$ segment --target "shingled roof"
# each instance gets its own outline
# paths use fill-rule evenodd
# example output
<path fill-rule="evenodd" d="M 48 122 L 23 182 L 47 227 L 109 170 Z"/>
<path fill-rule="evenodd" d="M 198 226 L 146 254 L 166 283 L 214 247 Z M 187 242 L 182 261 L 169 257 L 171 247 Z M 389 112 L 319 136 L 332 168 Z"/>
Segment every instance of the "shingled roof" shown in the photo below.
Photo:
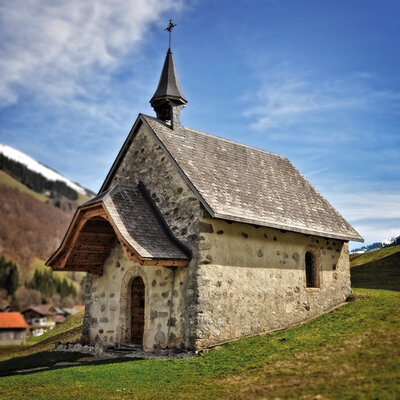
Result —
<path fill-rule="evenodd" d="M 67 233 L 58 249 L 46 263 L 54 269 L 73 270 L 83 270 L 95 273 L 102 273 L 103 265 L 115 244 L 116 240 L 120 242 L 127 258 L 136 260 L 143 265 L 186 266 L 190 260 L 190 251 L 174 237 L 142 184 L 137 187 L 122 185 L 116 185 L 87 202 L 78 207 Z"/>
<path fill-rule="evenodd" d="M 142 185 L 138 187 L 134 187 L 123 185 L 116 185 L 109 190 L 92 200 L 82 205 L 83 207 L 96 202 L 101 201 L 119 232 L 123 237 L 140 255 L 142 259 L 175 259 L 188 260 L 188 250 L 183 250 L 184 248 L 182 244 L 172 236 L 154 205 L 151 204 L 150 199 L 146 194 Z"/>
<path fill-rule="evenodd" d="M 187 104 L 187 101 L 183 94 L 179 81 L 175 66 L 172 52 L 170 47 L 167 52 L 164 64 L 160 78 L 158 86 L 153 96 L 149 102 L 153 104 L 157 100 L 166 98 L 175 100 L 179 101 L 183 104 Z"/>
<path fill-rule="evenodd" d="M 183 177 L 205 207 L 212 217 L 241 222 L 254 224 L 324 237 L 346 240 L 363 241 L 361 237 L 350 225 L 321 195 L 290 162 L 286 157 L 251 147 L 181 126 L 172 129 L 170 125 L 157 119 L 140 114 L 103 185 L 101 191 L 106 189 L 135 134 L 142 123 L 146 126 L 169 156 Z"/>

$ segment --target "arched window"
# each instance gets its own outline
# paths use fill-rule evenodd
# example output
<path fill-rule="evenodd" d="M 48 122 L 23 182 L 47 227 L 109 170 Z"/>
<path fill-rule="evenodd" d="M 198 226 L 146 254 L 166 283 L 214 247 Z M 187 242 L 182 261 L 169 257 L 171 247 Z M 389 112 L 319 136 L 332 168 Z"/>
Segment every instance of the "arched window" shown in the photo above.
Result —
<path fill-rule="evenodd" d="M 319 271 L 316 258 L 314 254 L 312 252 L 308 251 L 307 251 L 305 255 L 305 259 L 306 279 L 306 286 L 308 287 L 312 287 L 316 288 L 320 286 L 319 277 Z"/>

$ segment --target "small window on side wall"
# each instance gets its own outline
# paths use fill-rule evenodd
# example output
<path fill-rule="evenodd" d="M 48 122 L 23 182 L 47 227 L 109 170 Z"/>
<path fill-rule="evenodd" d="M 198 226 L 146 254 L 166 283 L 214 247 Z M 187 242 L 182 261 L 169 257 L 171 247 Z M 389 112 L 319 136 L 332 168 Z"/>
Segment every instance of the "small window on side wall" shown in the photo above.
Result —
<path fill-rule="evenodd" d="M 305 255 L 305 259 L 306 279 L 306 286 L 312 288 L 318 288 L 319 286 L 319 271 L 316 258 L 314 254 L 312 252 L 308 251 Z"/>

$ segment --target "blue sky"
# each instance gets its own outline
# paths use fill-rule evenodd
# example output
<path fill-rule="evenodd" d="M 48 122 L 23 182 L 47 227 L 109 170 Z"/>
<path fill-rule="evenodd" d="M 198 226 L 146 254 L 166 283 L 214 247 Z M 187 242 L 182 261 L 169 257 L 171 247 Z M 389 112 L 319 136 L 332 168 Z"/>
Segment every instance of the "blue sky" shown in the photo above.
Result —
<path fill-rule="evenodd" d="M 128 0 L 57 1 L 45 0 L 0 0 L 0 142 L 15 147 L 94 191 L 98 190 L 139 112 L 155 115 L 148 102 L 156 88 L 168 44 L 168 34 L 163 30 L 171 17 L 178 25 L 173 32 L 172 47 L 182 88 L 189 103 L 181 114 L 184 125 L 285 155 L 364 237 L 367 243 L 385 239 L 400 232 L 400 1 L 344 0 L 331 1 L 265 0 L 230 1 Z"/>

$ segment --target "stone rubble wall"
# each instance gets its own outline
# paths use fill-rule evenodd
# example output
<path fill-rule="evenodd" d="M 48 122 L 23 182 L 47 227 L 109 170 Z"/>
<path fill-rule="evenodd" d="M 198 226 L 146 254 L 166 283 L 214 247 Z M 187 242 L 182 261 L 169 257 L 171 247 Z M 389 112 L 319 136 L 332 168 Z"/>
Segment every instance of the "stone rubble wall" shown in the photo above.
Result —
<path fill-rule="evenodd" d="M 90 288 L 90 293 L 86 304 L 90 310 L 90 315 L 85 318 L 84 324 L 89 336 L 89 344 L 111 345 L 130 342 L 131 284 L 133 278 L 139 276 L 143 279 L 145 286 L 145 308 L 144 339 L 143 346 L 146 351 L 153 351 L 165 348 L 175 348 L 184 349 L 183 327 L 185 326 L 184 316 L 182 312 L 184 305 L 184 280 L 186 276 L 185 268 L 178 268 L 175 273 L 174 289 L 172 288 L 173 272 L 170 268 L 150 266 L 144 267 L 134 261 L 125 259 L 121 245 L 117 244 L 104 265 L 103 276 L 93 276 Z M 170 334 L 168 339 L 168 324 Z"/>
<path fill-rule="evenodd" d="M 344 302 L 351 293 L 348 245 L 342 241 L 322 238 L 240 223 L 229 223 L 223 220 L 204 218 L 200 224 L 200 265 L 197 273 L 199 298 L 198 305 L 199 309 L 196 348 L 199 349 L 245 336 L 257 334 L 292 325 L 311 318 Z M 320 277 L 320 288 L 306 288 L 305 261 L 305 251 L 312 251 L 321 264 Z"/>
<path fill-rule="evenodd" d="M 110 185 L 123 184 L 135 186 L 142 181 L 175 236 L 192 251 L 192 258 L 188 267 L 177 269 L 176 283 L 179 293 L 179 301 L 174 299 L 174 318 L 177 324 L 173 331 L 173 335 L 170 342 L 188 349 L 192 349 L 195 341 L 197 300 L 196 273 L 198 257 L 198 222 L 202 211 L 199 202 L 150 132 L 147 127 L 142 125 L 132 142 Z M 149 350 L 154 344 L 162 345 L 165 341 L 162 336 L 167 334 L 164 329 L 167 316 L 169 296 L 163 297 L 163 293 L 170 290 L 172 271 L 166 268 L 141 267 L 136 266 L 144 278 L 146 289 L 155 308 L 149 309 L 148 318 L 153 318 L 146 345 Z M 88 276 L 87 288 L 84 337 L 84 341 L 92 343 L 99 334 L 93 326 L 93 322 L 96 318 L 100 327 L 100 319 L 106 316 L 100 315 L 94 299 L 104 292 L 99 289 L 96 296 L 92 290 L 101 282 L 106 282 L 104 277 Z M 116 336 L 110 332 L 107 336 L 107 340 L 116 340 Z M 104 332 L 111 329 L 112 322 L 108 322 L 106 327 L 102 328 Z M 114 304 L 118 303 L 118 290 L 113 290 L 115 298 Z M 154 337 L 155 330 L 161 332 L 156 341 Z M 118 274 L 114 281 L 121 281 L 122 275 Z M 108 276 L 113 276 L 112 272 L 107 272 Z M 109 266 L 110 271 L 116 268 Z M 130 268 L 126 264 L 125 271 Z M 117 340 L 127 340 L 122 337 Z M 156 287 L 152 285 L 156 280 Z M 160 271 L 161 275 L 155 275 Z"/>

